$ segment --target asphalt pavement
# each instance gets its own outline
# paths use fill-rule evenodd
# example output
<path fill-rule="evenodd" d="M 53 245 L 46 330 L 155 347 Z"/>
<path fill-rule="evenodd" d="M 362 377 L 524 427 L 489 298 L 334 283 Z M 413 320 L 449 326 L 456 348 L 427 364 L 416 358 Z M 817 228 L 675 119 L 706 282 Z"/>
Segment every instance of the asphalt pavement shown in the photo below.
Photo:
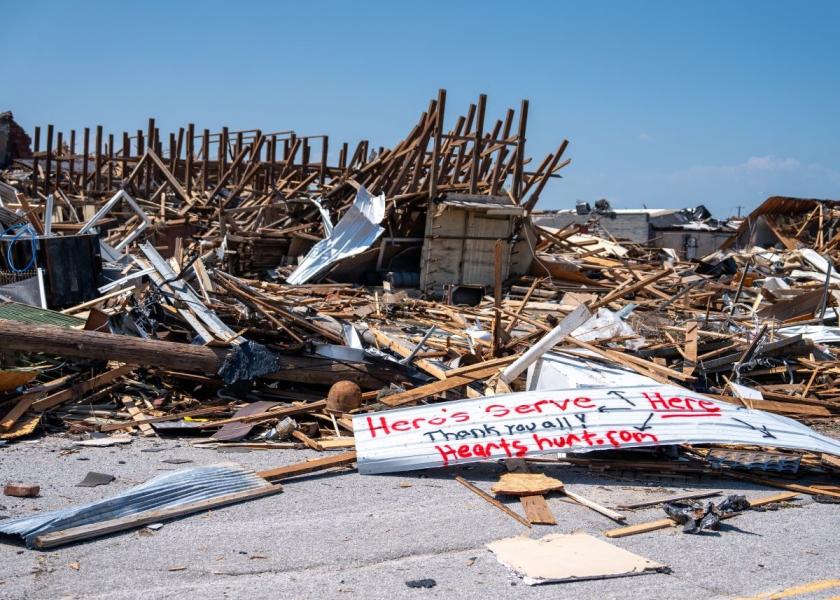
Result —
<path fill-rule="evenodd" d="M 689 536 L 676 528 L 612 540 L 613 544 L 669 566 L 672 573 L 527 587 L 484 547 L 490 541 L 521 534 L 537 537 L 551 533 L 587 532 L 604 539 L 603 532 L 616 526 L 611 520 L 555 494 L 548 501 L 559 525 L 535 527 L 530 531 L 456 482 L 458 473 L 486 491 L 504 470 L 500 464 L 488 463 L 466 467 L 380 476 L 362 476 L 349 469 L 286 481 L 283 493 L 165 523 L 162 528 L 134 530 L 45 552 L 26 549 L 20 544 L 0 543 L 0 598 L 7 600 L 73 598 L 130 599 L 182 598 L 329 598 L 402 599 L 575 598 L 697 599 L 752 597 L 797 587 L 788 597 L 805 600 L 838 596 L 840 587 L 825 581 L 840 577 L 838 542 L 840 505 L 817 503 L 807 496 L 776 510 L 749 511 L 724 523 L 720 532 Z M 68 438 L 51 437 L 0 447 L 0 480 L 40 483 L 41 495 L 33 500 L 0 496 L 0 519 L 56 509 L 107 497 L 168 470 L 232 460 L 258 470 L 297 462 L 318 455 L 313 451 L 283 450 L 230 452 L 193 448 L 189 440 L 136 439 L 128 446 L 75 449 Z M 681 478 L 675 481 L 645 481 L 590 473 L 581 467 L 551 466 L 538 469 L 563 481 L 569 489 L 608 507 L 686 492 L 716 489 L 757 498 L 779 490 L 728 480 Z M 89 471 L 113 474 L 116 481 L 100 487 L 75 487 Z M 630 525 L 664 517 L 661 507 L 626 512 Z M 410 588 L 406 581 L 434 579 L 432 588 Z M 173 459 L 192 461 L 176 465 L 165 461 Z M 517 500 L 507 504 L 521 513 Z"/>

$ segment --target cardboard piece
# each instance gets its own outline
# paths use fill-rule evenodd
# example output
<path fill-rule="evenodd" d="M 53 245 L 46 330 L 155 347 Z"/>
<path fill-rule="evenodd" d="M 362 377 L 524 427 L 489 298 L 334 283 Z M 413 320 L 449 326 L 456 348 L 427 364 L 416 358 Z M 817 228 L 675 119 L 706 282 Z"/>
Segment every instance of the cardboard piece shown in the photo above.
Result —
<path fill-rule="evenodd" d="M 667 566 L 639 556 L 584 533 L 552 534 L 539 539 L 534 539 L 523 536 L 507 538 L 487 544 L 488 549 L 495 554 L 498 561 L 516 572 L 527 585 L 564 582 L 588 579 L 597 579 L 646 574 L 665 571 Z"/>

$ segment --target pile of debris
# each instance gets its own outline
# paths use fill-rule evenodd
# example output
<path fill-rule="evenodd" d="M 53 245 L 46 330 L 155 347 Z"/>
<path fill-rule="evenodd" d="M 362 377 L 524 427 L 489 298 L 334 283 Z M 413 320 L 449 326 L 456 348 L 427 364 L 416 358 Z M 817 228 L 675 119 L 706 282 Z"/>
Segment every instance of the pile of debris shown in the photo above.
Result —
<path fill-rule="evenodd" d="M 840 360 L 833 345 L 839 342 L 838 202 L 772 198 L 742 222 L 721 248 L 701 258 L 645 241 L 616 238 L 598 223 L 609 211 L 586 215 L 586 221 L 552 225 L 531 216 L 548 182 L 565 166 L 566 141 L 537 164 L 525 155 L 528 101 L 496 122 L 486 122 L 484 95 L 445 133 L 445 91 L 441 91 L 403 141 L 391 149 L 344 145 L 331 165 L 328 137 L 256 130 L 197 134 L 193 124 L 165 137 L 150 119 L 147 130 L 123 134 L 121 148 L 97 126 L 93 151 L 85 128 L 79 155 L 76 136 L 46 129 L 46 151 L 36 128 L 32 158 L 17 158 L 0 176 L 0 263 L 0 441 L 51 432 L 83 439 L 116 436 L 192 436 L 196 445 L 245 445 L 255 448 L 303 448 L 339 454 L 258 474 L 269 481 L 355 462 L 362 473 L 417 469 L 491 459 L 532 459 L 536 455 L 601 471 L 713 473 L 762 482 L 797 492 L 840 497 L 824 480 L 840 471 L 840 441 L 806 427 L 812 424 L 834 434 L 840 413 Z M 530 520 L 542 507 L 524 503 Z M 710 216 L 694 210 L 688 224 Z"/>

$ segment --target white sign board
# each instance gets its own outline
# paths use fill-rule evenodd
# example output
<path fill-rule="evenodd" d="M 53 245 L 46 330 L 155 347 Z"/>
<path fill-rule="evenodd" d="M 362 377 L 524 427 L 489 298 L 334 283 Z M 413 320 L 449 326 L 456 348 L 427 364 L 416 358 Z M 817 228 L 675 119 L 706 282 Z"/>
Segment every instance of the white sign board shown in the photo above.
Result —
<path fill-rule="evenodd" d="M 385 473 L 461 464 L 491 459 L 520 458 L 532 455 L 690 443 L 744 444 L 797 449 L 840 455 L 840 442 L 822 435 L 791 419 L 714 400 L 676 386 L 652 384 L 643 386 L 609 387 L 528 392 L 433 404 L 388 411 L 354 415 L 353 422 L 359 472 L 363 474 Z"/>

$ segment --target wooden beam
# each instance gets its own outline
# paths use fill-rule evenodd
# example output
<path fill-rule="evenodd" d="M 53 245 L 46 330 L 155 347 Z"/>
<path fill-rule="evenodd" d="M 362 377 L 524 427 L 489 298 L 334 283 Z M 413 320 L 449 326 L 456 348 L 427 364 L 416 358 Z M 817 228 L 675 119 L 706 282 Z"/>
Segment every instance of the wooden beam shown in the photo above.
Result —
<path fill-rule="evenodd" d="M 490 495 L 460 476 L 456 476 L 455 479 L 471 491 L 490 504 L 494 506 L 526 527 L 531 528 L 531 523 L 527 520 Z"/>
<path fill-rule="evenodd" d="M 341 467 L 349 465 L 356 462 L 356 451 L 348 451 L 340 454 L 271 469 L 258 472 L 258 475 L 270 481 L 276 481 L 296 476 L 337 467 Z"/>
<path fill-rule="evenodd" d="M 499 366 L 489 367 L 450 377 L 446 379 L 428 384 L 409 390 L 384 397 L 380 400 L 385 405 L 393 407 L 405 405 L 438 393 L 445 391 L 487 378 L 499 372 Z"/>
<path fill-rule="evenodd" d="M 665 518 L 649 522 L 610 530 L 603 533 L 607 538 L 618 538 L 667 528 L 677 526 L 677 522 L 669 518 Z M 792 500 L 799 495 L 795 493 L 780 493 L 756 499 L 750 501 L 750 507 L 753 508 L 776 502 Z M 735 513 L 727 515 L 723 515 L 720 519 L 727 519 L 738 515 L 742 513 Z"/>

